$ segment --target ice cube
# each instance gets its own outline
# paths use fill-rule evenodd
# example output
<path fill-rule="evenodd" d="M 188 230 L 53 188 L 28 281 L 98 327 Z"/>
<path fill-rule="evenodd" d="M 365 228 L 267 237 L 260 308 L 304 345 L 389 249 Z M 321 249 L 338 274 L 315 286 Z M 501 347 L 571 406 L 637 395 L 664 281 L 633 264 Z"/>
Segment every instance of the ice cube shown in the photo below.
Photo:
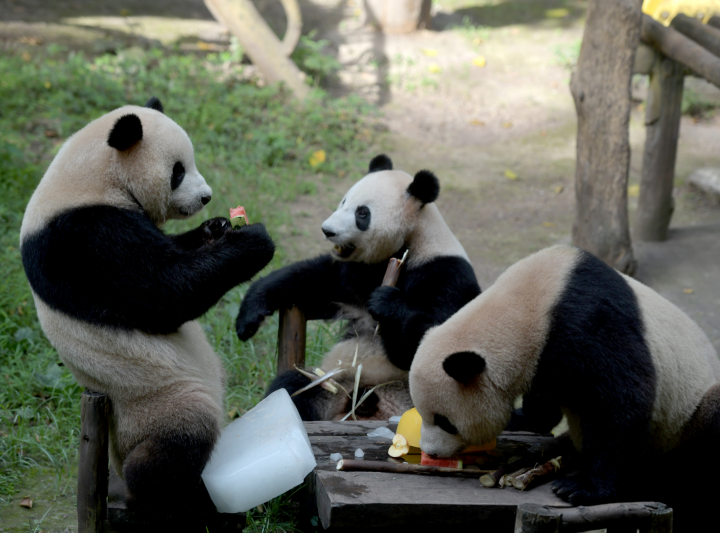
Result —
<path fill-rule="evenodd" d="M 356 459 L 363 459 L 364 457 L 364 453 L 362 449 L 358 448 L 355 452 L 354 454 Z"/>
<path fill-rule="evenodd" d="M 338 461 L 342 459 L 342 455 L 339 453 L 333 453 L 330 455 L 330 459 L 333 461 Z"/>
<path fill-rule="evenodd" d="M 390 439 L 392 440 L 395 435 L 393 431 L 386 427 L 380 427 L 368 433 L 367 432 L 367 436 L 371 438 L 376 438 L 378 437 Z"/>
<path fill-rule="evenodd" d="M 390 423 L 394 423 L 396 424 L 400 422 L 401 416 L 393 416 L 388 419 L 389 424 Z"/>
<path fill-rule="evenodd" d="M 277 496 L 302 483 L 305 477 L 316 465 L 309 439 L 297 410 L 285 389 L 279 389 L 263 400 L 241 418 L 234 421 L 224 429 L 202 474 L 207 489 L 218 511 L 224 513 L 244 512 Z"/>

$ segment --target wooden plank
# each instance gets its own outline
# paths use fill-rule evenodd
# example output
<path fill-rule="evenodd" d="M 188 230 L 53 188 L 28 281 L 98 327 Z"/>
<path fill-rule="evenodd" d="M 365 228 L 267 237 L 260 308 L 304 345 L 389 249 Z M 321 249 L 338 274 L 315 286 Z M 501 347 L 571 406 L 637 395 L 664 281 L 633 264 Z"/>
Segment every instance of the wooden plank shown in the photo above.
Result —
<path fill-rule="evenodd" d="M 667 239 L 669 226 L 674 208 L 674 202 L 672 196 L 681 113 L 684 76 L 682 65 L 668 58 L 654 63 L 651 71 L 646 112 L 646 135 L 639 197 L 633 232 L 636 238 L 646 241 L 662 241 Z"/>
<path fill-rule="evenodd" d="M 720 87 L 720 58 L 685 36 L 673 28 L 664 26 L 647 15 L 643 15 L 642 19 L 641 38 L 642 42 L 653 47 L 668 57 L 690 68 L 695 74 Z"/>
<path fill-rule="evenodd" d="M 108 486 L 108 447 L 110 400 L 106 394 L 85 390 L 81 397 L 81 428 L 79 452 L 77 499 L 78 533 L 102 533 L 106 512 L 106 502 Z"/>
<path fill-rule="evenodd" d="M 627 503 L 615 503 L 592 506 L 588 507 L 582 506 L 574 508 L 558 510 L 562 516 L 561 533 L 572 533 L 586 531 L 590 529 L 602 529 L 607 528 L 608 533 L 615 532 L 635 531 L 639 529 L 643 532 L 671 533 L 671 529 L 667 531 L 661 528 L 667 526 L 668 517 L 672 518 L 672 510 L 661 503 L 653 502 L 631 502 Z"/>
<path fill-rule="evenodd" d="M 316 436 L 364 436 L 369 432 L 381 427 L 387 427 L 393 431 L 397 428 L 397 423 L 392 424 L 386 421 L 371 421 L 345 421 L 347 422 L 331 421 L 303 422 L 309 437 Z"/>
<path fill-rule="evenodd" d="M 716 56 L 720 56 L 720 29 L 715 28 L 704 24 L 699 20 L 680 13 L 671 21 L 671 26 L 687 37 L 691 39 Z"/>
<path fill-rule="evenodd" d="M 279 309 L 278 348 L 278 354 L 277 375 L 293 370 L 295 366 L 304 367 L 305 363 L 306 337 L 306 319 L 304 313 L 298 307 L 294 306 L 291 309 Z"/>

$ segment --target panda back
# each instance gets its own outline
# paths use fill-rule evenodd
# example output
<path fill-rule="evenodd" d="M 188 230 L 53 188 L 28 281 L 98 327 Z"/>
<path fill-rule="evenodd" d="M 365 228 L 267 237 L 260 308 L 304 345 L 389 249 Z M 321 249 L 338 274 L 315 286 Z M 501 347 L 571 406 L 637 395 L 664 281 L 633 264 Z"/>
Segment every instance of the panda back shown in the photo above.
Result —
<path fill-rule="evenodd" d="M 720 361 L 712 344 L 698 325 L 676 306 L 645 285 L 627 276 L 623 276 L 636 295 L 642 316 L 646 341 L 656 370 L 656 391 L 650 430 L 656 435 L 653 439 L 663 451 L 674 448 L 677 444 L 681 431 L 699 404 L 702 397 L 712 385 L 720 380 Z"/>

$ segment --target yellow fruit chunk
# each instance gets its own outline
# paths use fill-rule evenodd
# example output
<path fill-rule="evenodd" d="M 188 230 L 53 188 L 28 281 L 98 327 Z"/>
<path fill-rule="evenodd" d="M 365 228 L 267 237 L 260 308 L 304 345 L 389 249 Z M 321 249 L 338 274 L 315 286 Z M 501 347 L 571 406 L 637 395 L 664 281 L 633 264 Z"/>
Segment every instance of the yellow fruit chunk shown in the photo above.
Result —
<path fill-rule="evenodd" d="M 404 436 L 400 434 L 396 434 L 393 438 L 393 443 L 389 449 L 388 454 L 392 457 L 400 457 L 408 453 L 409 449 L 408 442 Z"/>
<path fill-rule="evenodd" d="M 396 433 L 400 434 L 406 438 L 408 445 L 419 448 L 420 444 L 421 429 L 422 419 L 416 408 L 414 408 L 407 411 L 401 416 Z"/>

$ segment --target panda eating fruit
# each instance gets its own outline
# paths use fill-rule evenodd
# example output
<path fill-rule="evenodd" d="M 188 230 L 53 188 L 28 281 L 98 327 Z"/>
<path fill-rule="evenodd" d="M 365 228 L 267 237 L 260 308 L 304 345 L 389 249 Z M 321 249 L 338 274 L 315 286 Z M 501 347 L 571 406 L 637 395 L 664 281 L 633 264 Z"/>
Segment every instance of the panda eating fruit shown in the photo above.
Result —
<path fill-rule="evenodd" d="M 357 409 L 358 418 L 380 419 L 399 414 L 412 407 L 407 388 L 407 373 L 420 340 L 428 329 L 442 322 L 481 292 L 474 273 L 463 248 L 446 224 L 434 202 L 439 193 L 438 180 L 430 171 L 420 171 L 413 177 L 402 171 L 393 170 L 389 157 L 380 154 L 371 161 L 368 174 L 349 190 L 334 213 L 322 225 L 322 232 L 334 245 L 332 253 L 286 266 L 253 283 L 243 300 L 237 322 L 237 333 L 243 341 L 253 336 L 264 318 L 280 308 L 296 305 L 311 319 L 349 319 L 344 338 L 324 357 L 321 369 L 327 372 L 339 367 L 347 369 L 335 379 L 349 391 L 353 390 L 357 364 L 362 364 L 361 387 L 369 389 L 378 384 L 395 381 L 400 383 L 378 389 Z M 350 400 L 344 392 L 333 395 L 317 386 L 293 398 L 304 420 L 330 420 L 340 418 L 350 409 Z M 310 379 L 293 370 L 277 377 L 267 393 L 285 387 L 291 394 L 310 383 Z M 390 258 L 401 258 L 406 250 L 408 255 L 396 286 L 380 286 Z"/>
<path fill-rule="evenodd" d="M 566 415 L 571 439 L 581 455 L 578 475 L 557 480 L 553 486 L 558 495 L 576 505 L 585 505 L 625 498 L 637 484 L 636 467 L 647 458 L 656 457 L 683 444 L 690 427 L 711 415 L 694 415 L 699 406 L 715 400 L 702 398 L 720 378 L 720 362 L 710 340 L 686 314 L 646 286 L 615 271 L 587 252 L 568 246 L 556 246 L 541 251 L 511 266 L 492 286 L 440 326 L 429 331 L 417 351 L 410 372 L 410 394 L 423 420 L 420 445 L 425 453 L 448 457 L 466 446 L 486 444 L 506 428 L 547 433 Z M 513 401 L 522 394 L 523 408 L 513 412 Z"/>
<path fill-rule="evenodd" d="M 196 320 L 230 289 L 249 279 L 270 261 L 274 253 L 274 244 L 261 224 L 232 229 L 227 219 L 215 217 L 183 235 L 165 235 L 160 228 L 166 220 L 187 218 L 199 212 L 210 200 L 212 192 L 195 166 L 192 143 L 183 129 L 164 114 L 161 103 L 153 97 L 145 107 L 125 106 L 96 119 L 68 139 L 54 159 L 29 202 L 22 223 L 20 239 L 23 264 L 34 295 L 38 316 L 46 335 L 80 385 L 108 394 L 111 400 L 110 459 L 129 489 L 128 505 L 150 504 L 154 511 L 180 509 L 197 501 L 201 472 L 220 433 L 224 409 L 224 370 Z"/>

